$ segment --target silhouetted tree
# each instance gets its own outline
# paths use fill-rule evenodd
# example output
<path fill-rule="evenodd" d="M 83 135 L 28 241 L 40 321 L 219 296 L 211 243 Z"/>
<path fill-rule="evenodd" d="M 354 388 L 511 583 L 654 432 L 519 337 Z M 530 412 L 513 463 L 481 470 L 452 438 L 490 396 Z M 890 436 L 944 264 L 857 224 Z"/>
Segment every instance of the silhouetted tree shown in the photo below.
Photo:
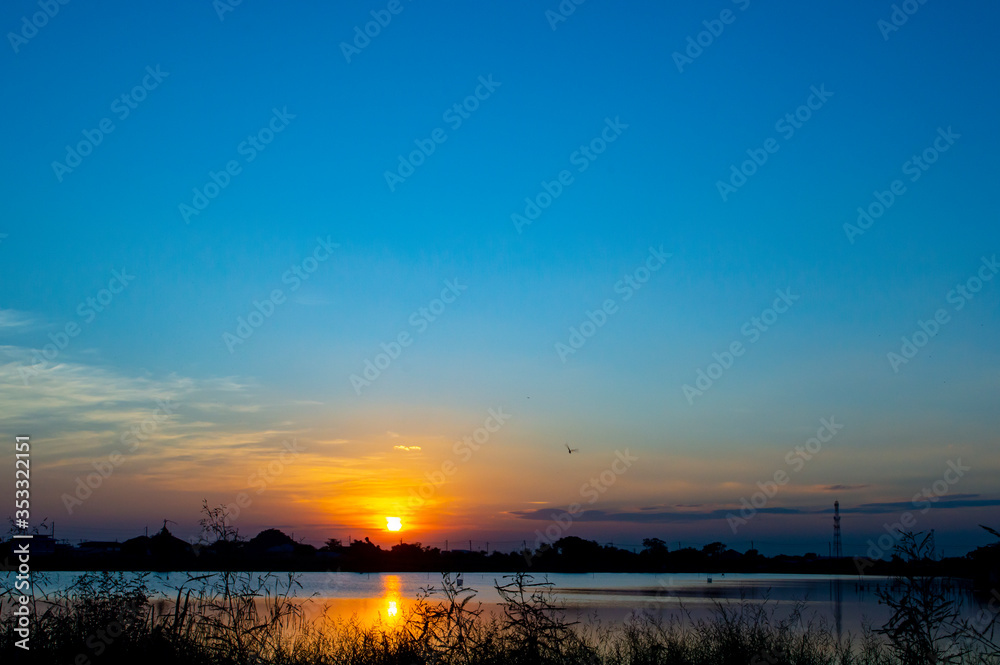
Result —
<path fill-rule="evenodd" d="M 249 541 L 248 546 L 254 549 L 260 548 L 265 549 L 276 546 L 283 545 L 295 545 L 295 541 L 288 535 L 277 529 L 272 528 L 262 531 Z"/>
<path fill-rule="evenodd" d="M 658 556 L 667 553 L 668 549 L 666 543 L 662 540 L 658 538 L 645 538 L 642 542 L 645 551 L 649 551 L 653 555 Z"/>

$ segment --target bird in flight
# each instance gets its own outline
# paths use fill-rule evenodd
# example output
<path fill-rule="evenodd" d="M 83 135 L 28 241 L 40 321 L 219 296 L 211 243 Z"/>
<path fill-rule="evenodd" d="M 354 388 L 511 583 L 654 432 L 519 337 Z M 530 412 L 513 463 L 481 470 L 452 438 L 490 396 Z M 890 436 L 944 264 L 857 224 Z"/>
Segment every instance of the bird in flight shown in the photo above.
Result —
<path fill-rule="evenodd" d="M 579 449 L 575 448 L 570 448 L 570 447 L 567 441 L 565 444 L 569 454 L 571 454 L 575 452 L 579 452 Z"/>

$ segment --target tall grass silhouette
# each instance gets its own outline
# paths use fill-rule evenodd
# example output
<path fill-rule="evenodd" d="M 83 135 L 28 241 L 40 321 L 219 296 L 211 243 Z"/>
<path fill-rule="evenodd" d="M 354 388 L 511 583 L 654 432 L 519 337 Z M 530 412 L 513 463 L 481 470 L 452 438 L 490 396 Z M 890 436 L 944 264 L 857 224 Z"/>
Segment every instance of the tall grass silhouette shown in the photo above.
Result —
<path fill-rule="evenodd" d="M 439 586 L 424 588 L 404 615 L 391 623 L 362 624 L 357 617 L 344 618 L 327 613 L 306 620 L 294 575 L 223 571 L 209 575 L 189 575 L 177 588 L 173 599 L 152 598 L 144 574 L 106 573 L 82 575 L 70 589 L 33 598 L 31 651 L 17 650 L 12 589 L 0 595 L 0 662 L 81 665 L 101 664 L 282 665 L 342 664 L 349 665 L 559 665 L 573 663 L 627 665 L 1000 665 L 1000 648 L 993 638 L 996 618 L 984 627 L 963 619 L 941 580 L 923 573 L 927 540 L 908 533 L 897 546 L 899 573 L 879 598 L 894 611 L 886 624 L 840 640 L 826 622 L 804 618 L 800 604 L 780 613 L 775 602 L 739 600 L 716 603 L 710 616 L 696 619 L 689 613 L 668 621 L 638 612 L 618 626 L 571 623 L 553 597 L 551 584 L 521 573 L 493 581 L 502 601 L 499 613 L 488 613 L 475 601 L 476 591 L 459 585 L 451 575 L 443 574 Z"/>

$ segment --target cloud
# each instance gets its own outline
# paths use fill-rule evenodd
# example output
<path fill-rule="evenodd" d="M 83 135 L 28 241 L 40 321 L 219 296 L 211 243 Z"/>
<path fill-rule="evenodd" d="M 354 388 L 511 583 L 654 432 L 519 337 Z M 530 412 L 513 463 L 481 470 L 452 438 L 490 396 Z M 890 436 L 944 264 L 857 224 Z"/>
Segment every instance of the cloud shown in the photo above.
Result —
<path fill-rule="evenodd" d="M 609 512 L 601 510 L 586 510 L 572 518 L 580 522 L 622 522 L 646 524 L 653 523 L 679 523 L 703 521 L 717 519 L 724 519 L 729 510 L 719 510 L 701 513 L 695 512 L 660 512 L 656 513 L 642 512 Z M 510 511 L 510 514 L 520 519 L 547 521 L 557 518 L 565 519 L 566 511 L 554 508 L 540 508 L 542 509 Z"/>
<path fill-rule="evenodd" d="M 826 491 L 850 491 L 862 489 L 870 487 L 870 485 L 864 484 L 853 485 L 839 484 L 834 485 L 824 486 L 822 489 Z"/>
<path fill-rule="evenodd" d="M 276 401 L 255 382 L 238 377 L 131 374 L 114 367 L 59 357 L 59 363 L 37 370 L 26 386 L 17 372 L 31 356 L 24 347 L 0 345 L 0 404 L 0 429 L 33 437 L 32 461 L 44 470 L 48 490 L 33 507 L 48 514 L 65 514 L 82 478 L 95 474 L 99 464 L 105 478 L 82 505 L 74 505 L 66 521 L 72 529 L 102 529 L 116 519 L 138 519 L 138 515 L 195 515 L 203 497 L 213 504 L 233 503 L 242 492 L 254 499 L 240 520 L 273 523 L 291 507 L 307 519 L 338 517 L 347 524 L 356 518 L 370 496 L 394 496 L 407 471 L 386 469 L 385 451 L 374 455 L 352 454 L 350 448 L 366 443 L 323 426 L 302 426 L 288 414 L 291 401 Z M 416 458 L 421 446 L 404 446 L 405 464 Z M 345 491 L 355 487 L 357 496 L 345 501 Z"/>
<path fill-rule="evenodd" d="M 875 514 L 898 513 L 918 509 L 923 510 L 927 503 L 936 510 L 943 509 L 1000 506 L 1000 499 L 981 499 L 979 494 L 955 494 L 951 495 L 945 495 L 935 498 L 922 499 L 918 502 L 908 501 L 874 503 L 862 504 L 854 508 L 841 508 L 841 513 Z M 823 512 L 833 512 L 829 510 Z"/>
<path fill-rule="evenodd" d="M 0 382 L 0 401 L 8 407 L 0 412 L 0 424 L 37 426 L 43 424 L 49 432 L 63 433 L 73 428 L 98 430 L 102 427 L 122 427 L 144 419 L 161 408 L 157 400 L 180 402 L 186 407 L 217 416 L 228 413 L 232 418 L 256 410 L 256 405 L 247 402 L 246 392 L 250 385 L 231 378 L 209 379 L 195 379 L 174 374 L 159 378 L 148 376 L 125 376 L 113 370 L 74 362 L 62 362 L 48 368 L 37 370 L 26 386 L 20 379 L 19 371 L 24 352 L 20 347 L 2 346 L 0 350 L 0 374 L 5 374 L 10 380 Z"/>
<path fill-rule="evenodd" d="M 739 506 L 699 511 L 690 510 L 680 511 L 661 510 L 657 512 L 648 512 L 651 507 L 641 508 L 636 511 L 622 511 L 586 510 L 574 517 L 574 521 L 585 522 L 602 522 L 648 524 L 673 523 L 690 523 L 725 519 L 728 515 L 739 512 Z M 942 496 L 933 505 L 935 510 L 947 509 L 1000 506 L 1000 499 L 983 499 L 977 494 L 957 494 L 950 496 Z M 910 501 L 862 504 L 855 507 L 841 507 L 841 514 L 896 514 L 919 508 Z M 555 508 L 542 508 L 533 510 L 509 510 L 509 514 L 519 519 L 545 521 L 565 519 L 567 510 Z M 765 507 L 757 510 L 756 514 L 795 515 L 819 515 L 832 514 L 833 508 L 781 507 Z"/>
<path fill-rule="evenodd" d="M 34 328 L 37 322 L 29 314 L 17 310 L 0 308 L 0 331 L 6 331 L 11 330 L 17 332 L 25 331 Z"/>
<path fill-rule="evenodd" d="M 76 474 L 116 453 L 128 459 L 128 469 L 120 472 L 124 477 L 134 474 L 145 479 L 175 476 L 178 483 L 199 475 L 223 473 L 233 466 L 233 456 L 247 462 L 268 457 L 281 448 L 283 442 L 303 433 L 276 421 L 256 399 L 256 384 L 232 377 L 194 378 L 174 374 L 158 377 L 149 375 L 129 376 L 114 369 L 67 361 L 37 371 L 25 386 L 18 373 L 26 351 L 20 347 L 0 346 L 0 373 L 7 375 L 8 381 L 0 381 L 0 400 L 7 408 L 0 410 L 0 429 L 24 432 L 47 442 L 38 453 L 48 468 Z M 191 469 L 191 460 L 199 460 L 197 470 Z"/>
<path fill-rule="evenodd" d="M 395 450 L 399 450 L 407 452 L 412 451 L 420 451 L 422 447 L 418 446 L 413 446 L 397 445 L 393 447 Z"/>

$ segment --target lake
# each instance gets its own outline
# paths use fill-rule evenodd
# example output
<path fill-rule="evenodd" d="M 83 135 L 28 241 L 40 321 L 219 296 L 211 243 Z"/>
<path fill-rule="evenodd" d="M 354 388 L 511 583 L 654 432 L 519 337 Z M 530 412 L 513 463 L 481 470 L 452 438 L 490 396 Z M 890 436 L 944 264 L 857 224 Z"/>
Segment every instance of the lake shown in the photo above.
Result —
<path fill-rule="evenodd" d="M 745 574 L 712 575 L 698 574 L 645 574 L 609 573 L 563 574 L 536 574 L 536 581 L 550 581 L 556 602 L 566 608 L 566 618 L 602 626 L 621 622 L 634 612 L 648 613 L 665 619 L 708 616 L 717 602 L 739 602 L 741 598 L 754 603 L 768 602 L 780 617 L 788 616 L 797 605 L 802 609 L 802 621 L 819 620 L 857 635 L 865 622 L 880 627 L 890 615 L 888 607 L 878 604 L 877 589 L 890 583 L 887 578 L 875 577 L 803 575 Z M 362 623 L 384 622 L 390 625 L 399 621 L 424 587 L 442 587 L 439 573 L 309 573 L 295 574 L 300 586 L 293 595 L 307 602 L 307 614 L 314 615 L 325 610 L 345 618 L 355 614 Z M 499 613 L 501 598 L 493 582 L 506 583 L 502 573 L 462 573 L 463 586 L 475 589 L 485 611 Z M 155 595 L 168 601 L 176 596 L 176 589 L 187 581 L 188 573 L 150 574 L 146 582 Z M 987 606 L 958 583 L 952 593 L 969 619 Z M 36 583 L 40 590 L 64 589 L 76 580 L 80 572 L 45 573 L 47 583 Z M 8 572 L 3 586 L 9 589 L 14 577 Z"/>

